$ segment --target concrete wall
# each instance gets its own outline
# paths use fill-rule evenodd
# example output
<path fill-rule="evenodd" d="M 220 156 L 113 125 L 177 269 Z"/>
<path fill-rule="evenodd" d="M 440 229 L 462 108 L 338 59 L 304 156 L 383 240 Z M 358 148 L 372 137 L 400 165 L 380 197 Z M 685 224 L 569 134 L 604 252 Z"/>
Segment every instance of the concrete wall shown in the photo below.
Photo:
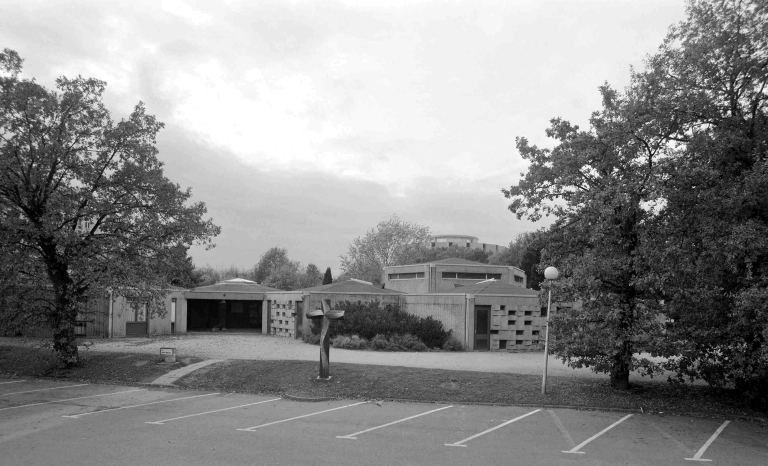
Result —
<path fill-rule="evenodd" d="M 401 308 L 410 314 L 425 318 L 430 317 L 443 323 L 444 330 L 451 330 L 453 335 L 467 347 L 469 344 L 468 332 L 470 327 L 469 322 L 474 307 L 471 307 L 466 294 L 441 295 L 433 294 L 425 294 L 419 295 L 411 294 L 401 296 Z"/>
<path fill-rule="evenodd" d="M 443 278 L 442 273 L 468 273 L 501 274 L 500 282 L 511 284 L 522 288 L 526 287 L 526 277 L 524 272 L 513 267 L 488 265 L 454 265 L 437 263 L 432 266 L 422 264 L 420 265 L 398 266 L 385 268 L 382 279 L 385 284 L 385 288 L 414 294 L 445 291 L 450 292 L 459 286 L 473 285 L 486 279 L 461 279 Z M 424 273 L 424 278 L 400 279 L 389 279 L 394 274 L 403 274 L 406 273 Z M 520 282 L 515 280 L 515 276 L 519 277 Z"/>
<path fill-rule="evenodd" d="M 510 352 L 533 351 L 543 349 L 544 332 L 546 321 L 541 315 L 538 297 L 520 296 L 522 297 L 504 296 L 476 295 L 475 300 L 475 306 L 486 305 L 491 307 L 491 324 L 490 351 L 506 351 Z"/>

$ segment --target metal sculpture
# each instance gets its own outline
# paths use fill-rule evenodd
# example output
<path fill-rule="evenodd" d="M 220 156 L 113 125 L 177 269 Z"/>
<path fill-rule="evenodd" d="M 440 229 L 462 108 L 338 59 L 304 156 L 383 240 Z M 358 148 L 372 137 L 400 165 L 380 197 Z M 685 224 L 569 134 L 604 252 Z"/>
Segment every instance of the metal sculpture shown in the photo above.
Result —
<path fill-rule="evenodd" d="M 329 364 L 330 334 L 329 329 L 331 321 L 339 319 L 344 315 L 344 310 L 331 310 L 331 303 L 330 299 L 322 299 L 322 309 L 314 310 L 306 313 L 306 317 L 312 319 L 318 319 L 322 318 L 322 322 L 320 340 L 320 358 L 319 379 L 329 379 Z"/>

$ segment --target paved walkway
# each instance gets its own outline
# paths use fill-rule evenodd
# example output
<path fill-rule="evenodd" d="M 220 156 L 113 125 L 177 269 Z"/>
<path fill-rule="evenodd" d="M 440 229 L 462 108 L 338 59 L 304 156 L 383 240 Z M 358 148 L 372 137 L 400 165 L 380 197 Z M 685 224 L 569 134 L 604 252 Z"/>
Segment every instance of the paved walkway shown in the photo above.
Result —
<path fill-rule="evenodd" d="M 209 359 L 197 363 L 191 364 L 181 368 L 171 371 L 164 375 L 158 378 L 151 383 L 154 385 L 164 385 L 171 386 L 177 380 L 182 377 L 203 367 L 223 361 L 219 359 Z"/>
<path fill-rule="evenodd" d="M 198 333 L 136 338 L 94 339 L 90 351 L 159 354 L 162 347 L 174 347 L 177 351 L 177 357 L 188 357 L 192 356 L 208 359 L 292 360 L 319 361 L 319 347 L 294 339 L 256 334 Z M 543 353 L 469 352 L 431 352 L 419 353 L 362 351 L 331 348 L 331 363 L 352 363 L 457 370 L 511 373 L 541 375 L 543 367 Z M 587 369 L 571 369 L 553 356 L 549 356 L 549 375 L 583 377 L 606 377 L 601 374 L 596 374 Z M 39 339 L 11 338 L 0 338 L 0 344 L 20 344 L 39 345 Z"/>

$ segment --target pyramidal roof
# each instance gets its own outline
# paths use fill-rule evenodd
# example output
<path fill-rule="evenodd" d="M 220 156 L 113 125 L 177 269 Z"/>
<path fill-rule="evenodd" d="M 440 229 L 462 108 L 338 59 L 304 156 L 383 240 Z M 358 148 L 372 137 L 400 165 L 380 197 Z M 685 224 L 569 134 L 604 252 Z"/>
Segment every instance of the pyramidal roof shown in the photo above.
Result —
<path fill-rule="evenodd" d="M 197 287 L 192 289 L 192 291 L 199 292 L 258 292 L 281 291 L 277 289 L 259 284 L 253 281 L 240 278 L 234 278 L 211 285 Z"/>
<path fill-rule="evenodd" d="M 435 294 L 456 293 L 466 293 L 478 295 L 506 295 L 529 296 L 539 296 L 539 291 L 525 288 L 495 280 L 488 280 L 471 285 L 457 287 L 449 291 L 436 291 L 431 293 Z"/>
<path fill-rule="evenodd" d="M 369 282 L 355 279 L 350 279 L 345 281 L 301 289 L 296 291 L 325 292 L 348 293 L 365 293 L 388 294 L 405 294 L 399 291 L 378 287 Z"/>

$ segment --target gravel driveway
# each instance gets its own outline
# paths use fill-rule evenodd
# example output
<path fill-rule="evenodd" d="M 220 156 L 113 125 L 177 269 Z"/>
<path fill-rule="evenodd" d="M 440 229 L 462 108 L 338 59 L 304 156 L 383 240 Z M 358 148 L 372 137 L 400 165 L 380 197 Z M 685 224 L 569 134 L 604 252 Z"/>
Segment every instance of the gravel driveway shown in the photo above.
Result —
<path fill-rule="evenodd" d="M 93 339 L 89 351 L 159 354 L 162 347 L 175 347 L 179 356 L 194 356 L 207 359 L 299 360 L 319 361 L 319 347 L 294 339 L 256 334 L 192 333 L 183 334 L 133 338 Z M 426 352 L 422 353 L 362 351 L 331 348 L 330 362 L 398 366 L 473 371 L 514 373 L 540 375 L 543 370 L 543 352 L 527 353 L 483 352 Z M 608 378 L 606 374 L 596 374 L 588 369 L 571 369 L 554 357 L 550 355 L 548 373 L 555 376 L 590 377 Z M 41 339 L 0 337 L 0 345 L 11 345 L 40 346 Z"/>
<path fill-rule="evenodd" d="M 299 340 L 258 334 L 194 333 L 169 336 L 85 340 L 94 342 L 89 351 L 159 354 L 161 347 L 174 347 L 180 356 L 195 356 L 208 359 L 302 360 L 319 361 L 319 347 L 307 344 Z M 331 363 L 351 363 L 459 370 L 529 374 L 541 374 L 543 369 L 543 353 L 469 352 L 431 352 L 419 353 L 362 351 L 331 348 Z M 578 370 L 570 369 L 551 356 L 549 363 L 549 375 L 592 377 L 605 377 L 584 369 Z M 40 339 L 12 338 L 0 338 L 0 344 L 16 345 L 20 344 L 39 345 Z"/>

